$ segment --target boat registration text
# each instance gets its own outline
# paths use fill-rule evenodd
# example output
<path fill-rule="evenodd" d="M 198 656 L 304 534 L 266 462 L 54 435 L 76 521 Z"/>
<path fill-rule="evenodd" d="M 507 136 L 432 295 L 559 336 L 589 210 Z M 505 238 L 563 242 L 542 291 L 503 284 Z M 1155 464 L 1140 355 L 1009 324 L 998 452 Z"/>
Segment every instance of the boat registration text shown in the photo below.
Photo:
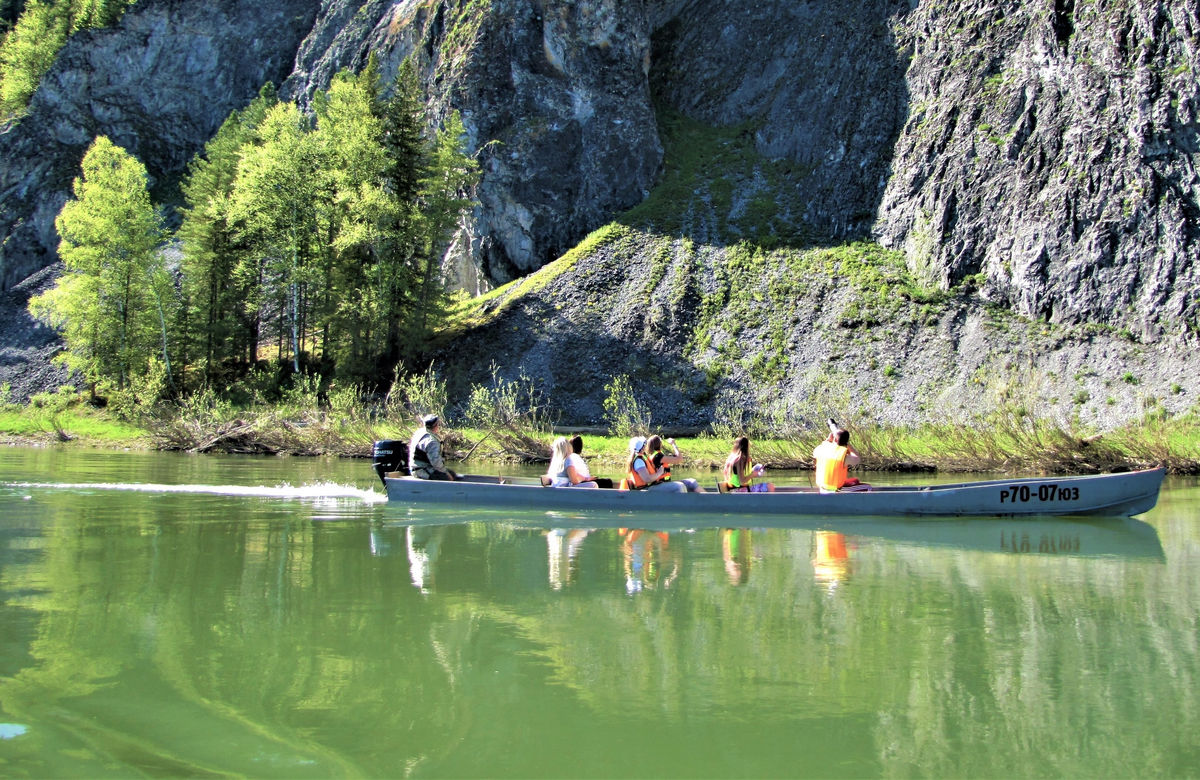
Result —
<path fill-rule="evenodd" d="M 1077 501 L 1080 497 L 1080 491 L 1078 487 L 1061 486 L 1051 483 L 1036 485 L 1016 485 L 1000 490 L 1000 503 L 1024 503 L 1034 500 L 1045 502 L 1054 501 Z"/>

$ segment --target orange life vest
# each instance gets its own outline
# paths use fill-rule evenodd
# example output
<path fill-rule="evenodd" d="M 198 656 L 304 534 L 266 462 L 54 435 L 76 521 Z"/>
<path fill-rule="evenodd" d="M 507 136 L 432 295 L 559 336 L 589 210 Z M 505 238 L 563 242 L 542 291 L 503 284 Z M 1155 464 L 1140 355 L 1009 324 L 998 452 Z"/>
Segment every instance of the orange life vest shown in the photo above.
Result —
<path fill-rule="evenodd" d="M 636 464 L 639 459 L 645 464 L 647 472 L 651 470 L 651 463 L 644 455 L 640 454 L 634 458 L 625 478 L 622 479 L 619 489 L 623 490 L 636 489 L 645 489 L 650 485 L 638 473 L 636 469 Z"/>
<path fill-rule="evenodd" d="M 816 449 L 815 480 L 819 489 L 830 491 L 837 491 L 845 484 L 848 474 L 845 462 L 848 452 L 848 448 L 825 442 Z"/>

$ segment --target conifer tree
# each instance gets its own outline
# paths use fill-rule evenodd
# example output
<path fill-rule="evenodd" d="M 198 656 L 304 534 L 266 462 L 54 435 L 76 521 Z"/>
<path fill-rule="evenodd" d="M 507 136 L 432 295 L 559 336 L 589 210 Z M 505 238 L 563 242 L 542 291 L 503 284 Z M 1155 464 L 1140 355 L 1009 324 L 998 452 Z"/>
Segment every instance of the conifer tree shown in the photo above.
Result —
<path fill-rule="evenodd" d="M 299 374 L 309 309 L 309 284 L 313 278 L 312 259 L 315 255 L 322 170 L 308 132 L 308 123 L 294 104 L 280 103 L 269 109 L 257 130 L 255 142 L 243 146 L 232 193 L 231 216 L 243 224 L 244 236 L 253 243 L 255 255 L 262 261 L 256 270 L 279 307 L 279 319 L 286 327 L 293 368 Z"/>
<path fill-rule="evenodd" d="M 5 37 L 0 49 L 0 118 L 20 113 L 24 110 L 43 76 L 53 63 L 56 55 L 67 35 L 69 19 L 53 3 L 30 0 L 13 28 Z"/>
<path fill-rule="evenodd" d="M 427 178 L 430 150 L 425 131 L 425 110 L 415 68 L 408 59 L 401 66 L 393 83 L 393 93 L 387 100 L 375 102 L 375 110 L 383 124 L 383 141 L 388 160 L 384 184 L 398 204 L 394 220 L 385 231 L 377 248 L 378 262 L 374 282 L 382 310 L 383 322 L 380 362 L 386 378 L 397 363 L 419 351 L 421 345 L 412 340 L 418 329 L 413 324 L 423 315 L 418 304 L 425 271 L 426 226 L 421 214 L 419 198 L 422 182 Z"/>
<path fill-rule="evenodd" d="M 24 9 L 25 5 L 25 0 L 0 0 L 0 35 L 8 31 L 15 23 Z"/>
<path fill-rule="evenodd" d="M 182 183 L 186 206 L 181 209 L 183 220 L 178 232 L 183 251 L 182 268 L 188 353 L 201 371 L 207 384 L 228 370 L 241 371 L 254 363 L 260 326 L 261 280 L 256 259 L 231 213 L 233 187 L 243 146 L 251 142 L 266 112 L 279 101 L 273 86 L 268 82 L 248 107 L 233 113 L 190 165 Z"/>
<path fill-rule="evenodd" d="M 84 29 L 107 26 L 116 23 L 134 0 L 27 0 L 0 0 L 0 32 L 12 27 L 0 42 L 0 118 L 20 114 L 26 108 L 42 77 L 52 65 L 58 52 L 69 35 Z"/>
<path fill-rule="evenodd" d="M 419 199 L 425 239 L 423 250 L 424 264 L 420 274 L 420 286 L 416 303 L 416 312 L 410 338 L 420 343 L 427 339 L 431 331 L 444 315 L 447 297 L 440 265 L 441 254 L 449 243 L 462 218 L 473 203 L 473 190 L 479 179 L 479 163 L 464 150 L 466 132 L 459 113 L 455 111 L 449 116 L 443 129 L 437 134 L 426 175 L 421 184 Z"/>
<path fill-rule="evenodd" d="M 317 124 L 315 143 L 321 148 L 321 159 L 328 168 L 328 184 L 330 188 L 332 249 L 327 287 L 331 303 L 326 312 L 328 319 L 326 354 L 337 361 L 339 373 L 359 381 L 370 381 L 375 372 L 383 322 L 388 313 L 374 281 L 381 271 L 378 248 L 396 221 L 399 205 L 385 185 L 389 161 L 383 142 L 383 122 L 371 111 L 375 92 L 367 86 L 370 79 L 339 73 L 322 100 L 316 102 Z"/>
<path fill-rule="evenodd" d="M 108 26 L 118 21 L 132 0 L 69 0 L 69 9 L 71 21 L 71 32 L 92 28 Z"/>
<path fill-rule="evenodd" d="M 171 366 L 168 319 L 173 304 L 172 285 L 159 248 L 164 232 L 161 218 L 149 199 L 146 170 L 140 162 L 102 135 L 95 140 L 82 161 L 82 175 L 73 182 L 74 198 L 63 207 L 55 223 L 60 236 L 59 254 L 65 269 L 54 288 L 30 300 L 29 309 L 36 317 L 62 330 L 67 345 L 62 359 L 70 369 L 79 371 L 93 388 L 125 390 L 132 376 L 145 370 L 151 355 L 160 350 L 169 375 Z"/>

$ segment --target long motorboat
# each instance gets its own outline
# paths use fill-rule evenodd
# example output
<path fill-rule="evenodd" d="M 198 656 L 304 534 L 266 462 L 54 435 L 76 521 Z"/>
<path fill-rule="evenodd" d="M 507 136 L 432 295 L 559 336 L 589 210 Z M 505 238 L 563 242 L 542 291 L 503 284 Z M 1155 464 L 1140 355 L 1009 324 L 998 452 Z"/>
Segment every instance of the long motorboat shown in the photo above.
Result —
<path fill-rule="evenodd" d="M 390 501 L 411 504 L 433 504 L 464 507 L 515 507 L 556 511 L 603 510 L 635 513 L 639 511 L 753 516 L 772 515 L 841 517 L 990 516 L 1008 517 L 1083 516 L 1121 517 L 1145 513 L 1155 506 L 1165 473 L 1163 468 L 1108 474 L 1052 478 L 1023 478 L 915 486 L 880 486 L 864 492 L 821 493 L 812 488 L 781 486 L 769 493 L 721 493 L 714 489 L 703 493 L 681 493 L 652 490 L 587 489 L 543 487 L 537 479 L 472 475 L 463 475 L 456 482 L 426 480 L 383 471 L 377 456 L 376 465 Z"/>

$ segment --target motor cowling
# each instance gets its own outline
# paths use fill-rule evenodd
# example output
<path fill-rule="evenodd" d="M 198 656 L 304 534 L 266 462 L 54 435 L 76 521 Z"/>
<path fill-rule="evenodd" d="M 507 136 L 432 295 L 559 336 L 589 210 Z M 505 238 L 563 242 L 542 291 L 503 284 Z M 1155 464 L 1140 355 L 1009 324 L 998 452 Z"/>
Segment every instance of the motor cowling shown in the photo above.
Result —
<path fill-rule="evenodd" d="M 397 472 L 405 476 L 409 475 L 408 460 L 408 442 L 399 440 L 382 440 L 375 442 L 373 447 L 372 464 L 381 481 L 385 483 L 385 475 L 392 472 Z"/>

